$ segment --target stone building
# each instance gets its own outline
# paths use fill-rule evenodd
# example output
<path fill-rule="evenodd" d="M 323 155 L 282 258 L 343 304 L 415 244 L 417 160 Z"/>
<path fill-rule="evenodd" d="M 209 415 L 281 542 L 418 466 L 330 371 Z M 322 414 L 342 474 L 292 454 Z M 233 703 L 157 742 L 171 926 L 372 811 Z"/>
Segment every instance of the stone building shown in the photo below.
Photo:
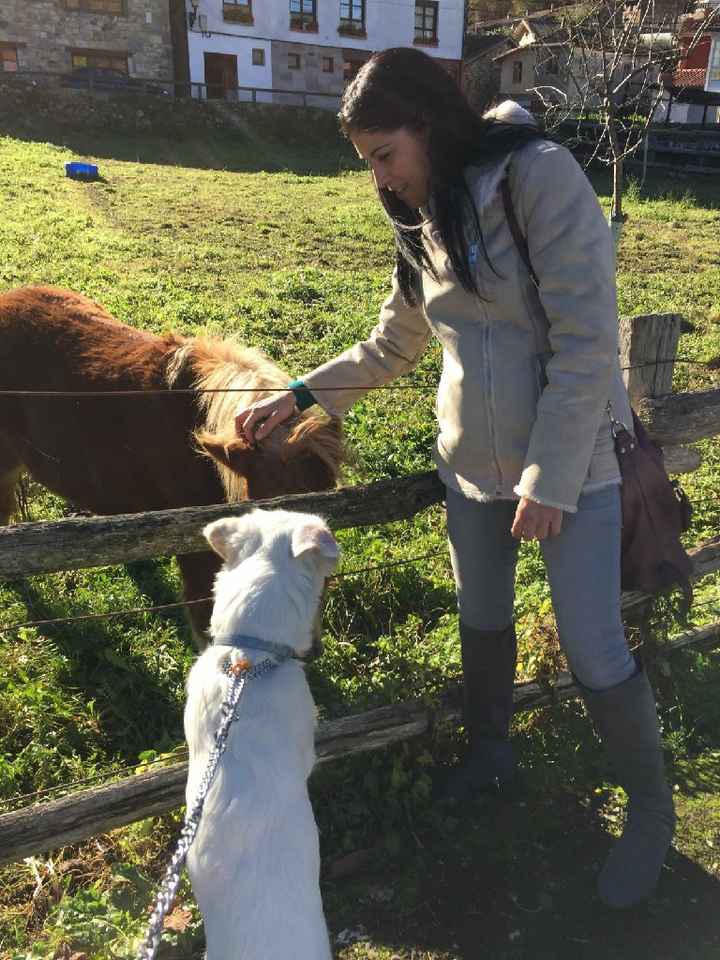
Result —
<path fill-rule="evenodd" d="M 132 77 L 170 81 L 174 79 L 174 53 L 171 26 L 171 4 L 166 0 L 31 0 L 3 0 L 0 9 L 0 71 L 69 74 L 82 68 L 113 69 Z"/>

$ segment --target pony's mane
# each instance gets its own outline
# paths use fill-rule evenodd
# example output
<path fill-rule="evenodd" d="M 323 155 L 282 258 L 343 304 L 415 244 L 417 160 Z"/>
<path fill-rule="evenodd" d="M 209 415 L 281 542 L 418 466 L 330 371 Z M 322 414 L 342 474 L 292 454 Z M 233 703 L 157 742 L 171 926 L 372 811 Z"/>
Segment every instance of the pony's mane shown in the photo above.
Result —
<path fill-rule="evenodd" d="M 256 349 L 242 346 L 234 341 L 197 336 L 188 340 L 173 353 L 167 366 L 167 382 L 172 389 L 189 373 L 193 388 L 198 391 L 197 404 L 204 421 L 197 431 L 215 435 L 225 443 L 235 439 L 235 410 L 241 402 L 249 405 L 278 389 L 286 387 L 290 379 L 284 371 Z M 292 446 L 301 444 L 307 452 L 321 458 L 336 479 L 345 454 L 340 431 L 330 418 L 303 412 L 275 429 L 262 443 L 264 448 L 277 453 L 284 459 Z M 246 497 L 244 479 L 222 464 L 215 462 L 228 502 L 236 502 Z"/>

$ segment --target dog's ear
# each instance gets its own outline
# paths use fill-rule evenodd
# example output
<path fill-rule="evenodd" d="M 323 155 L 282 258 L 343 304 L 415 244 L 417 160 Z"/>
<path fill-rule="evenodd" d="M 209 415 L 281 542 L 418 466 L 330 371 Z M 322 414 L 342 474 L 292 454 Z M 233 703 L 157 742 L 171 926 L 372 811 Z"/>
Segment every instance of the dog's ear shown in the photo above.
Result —
<path fill-rule="evenodd" d="M 291 550 L 293 557 L 297 558 L 310 551 L 314 552 L 323 562 L 323 566 L 327 568 L 328 573 L 334 569 L 339 559 L 340 553 L 339 545 L 325 523 L 318 519 L 314 522 L 304 522 L 293 530 L 291 542 Z"/>
<path fill-rule="evenodd" d="M 205 526 L 202 532 L 212 549 L 225 561 L 229 561 L 234 551 L 234 540 L 238 531 L 238 517 L 229 517 L 217 520 Z"/>
<path fill-rule="evenodd" d="M 253 457 L 257 455 L 257 449 L 250 445 L 245 439 L 238 437 L 225 441 L 219 436 L 203 432 L 197 432 L 195 438 L 201 452 L 222 464 L 234 472 L 244 476 L 250 471 Z"/>

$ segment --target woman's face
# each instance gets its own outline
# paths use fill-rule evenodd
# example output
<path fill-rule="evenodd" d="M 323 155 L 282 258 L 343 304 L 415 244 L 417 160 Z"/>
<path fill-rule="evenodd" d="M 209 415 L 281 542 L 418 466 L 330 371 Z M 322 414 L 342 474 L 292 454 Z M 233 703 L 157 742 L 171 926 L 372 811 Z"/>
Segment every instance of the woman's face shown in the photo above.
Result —
<path fill-rule="evenodd" d="M 359 156 L 369 164 L 378 189 L 387 189 L 394 193 L 409 207 L 416 208 L 426 205 L 428 199 L 430 176 L 430 164 L 427 146 L 428 135 L 426 130 L 415 130 L 408 127 L 387 131 L 361 131 L 351 133 L 351 139 Z"/>

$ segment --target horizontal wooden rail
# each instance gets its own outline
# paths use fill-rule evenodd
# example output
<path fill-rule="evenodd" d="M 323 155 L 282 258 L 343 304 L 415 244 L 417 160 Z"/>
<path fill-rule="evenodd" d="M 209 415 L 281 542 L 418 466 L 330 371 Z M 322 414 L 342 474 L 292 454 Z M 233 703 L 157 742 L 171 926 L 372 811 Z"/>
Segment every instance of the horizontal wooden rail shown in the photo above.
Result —
<path fill-rule="evenodd" d="M 700 453 L 696 449 L 677 445 L 663 447 L 664 462 L 666 470 L 670 475 L 689 473 L 698 469 L 701 464 L 702 460 Z"/>
<path fill-rule="evenodd" d="M 188 763 L 176 763 L 152 772 L 137 775 L 105 786 L 89 789 L 60 799 L 26 808 L 0 816 L 0 865 L 83 840 L 138 820 L 167 812 L 183 804 Z M 316 749 L 320 763 L 381 748 L 427 732 L 435 723 L 459 720 L 460 712 L 456 697 L 447 696 L 434 710 L 419 702 L 400 703 L 353 716 L 320 724 L 316 736 Z M 570 674 L 562 674 L 555 683 L 546 685 L 531 681 L 516 684 L 514 693 L 515 713 L 579 696 L 579 692 Z M 708 650 L 720 645 L 720 621 L 675 639 L 661 649 L 667 657 L 685 648 Z"/>
<path fill-rule="evenodd" d="M 661 445 L 673 445 L 693 442 L 720 434 L 720 388 L 706 391 L 669 394 L 656 398 L 643 398 L 638 402 L 637 411 L 654 440 Z"/>
<path fill-rule="evenodd" d="M 295 495 L 267 500 L 131 514 L 18 524 L 0 528 L 0 580 L 58 571 L 127 563 L 131 561 L 166 555 L 185 554 L 208 548 L 201 532 L 204 525 L 218 518 L 233 515 L 238 516 L 256 507 L 304 511 L 324 515 L 333 529 L 367 526 L 406 519 L 444 498 L 445 488 L 434 471 L 329 492 Z"/>
<path fill-rule="evenodd" d="M 183 803 L 188 763 L 176 763 L 154 771 L 133 776 L 102 787 L 89 789 L 67 797 L 0 816 L 0 865 L 46 849 L 80 841 L 107 830 L 171 810 Z M 410 703 L 381 708 L 362 714 L 320 724 L 316 736 L 316 751 L 320 762 L 380 748 L 425 732 L 428 727 L 428 710 L 420 704 Z"/>
<path fill-rule="evenodd" d="M 698 580 L 709 574 L 720 570 L 720 537 L 716 537 L 698 546 L 687 551 L 692 561 L 693 566 L 692 575 L 692 580 Z M 624 616 L 631 616 L 640 611 L 644 610 L 652 599 L 649 595 L 639 592 L 625 592 L 622 596 L 622 612 Z"/>
<path fill-rule="evenodd" d="M 207 548 L 201 532 L 203 526 L 219 517 L 242 514 L 255 507 L 296 510 L 323 514 L 333 529 L 367 526 L 407 519 L 444 498 L 445 489 L 435 470 L 329 492 L 293 495 L 269 500 L 184 508 L 173 510 L 17 524 L 0 528 L 0 581 L 58 571 L 118 564 L 160 556 L 190 553 Z M 668 466 L 671 473 L 695 469 L 699 461 L 694 451 L 669 450 Z M 716 427 L 720 433 L 720 416 Z"/>

